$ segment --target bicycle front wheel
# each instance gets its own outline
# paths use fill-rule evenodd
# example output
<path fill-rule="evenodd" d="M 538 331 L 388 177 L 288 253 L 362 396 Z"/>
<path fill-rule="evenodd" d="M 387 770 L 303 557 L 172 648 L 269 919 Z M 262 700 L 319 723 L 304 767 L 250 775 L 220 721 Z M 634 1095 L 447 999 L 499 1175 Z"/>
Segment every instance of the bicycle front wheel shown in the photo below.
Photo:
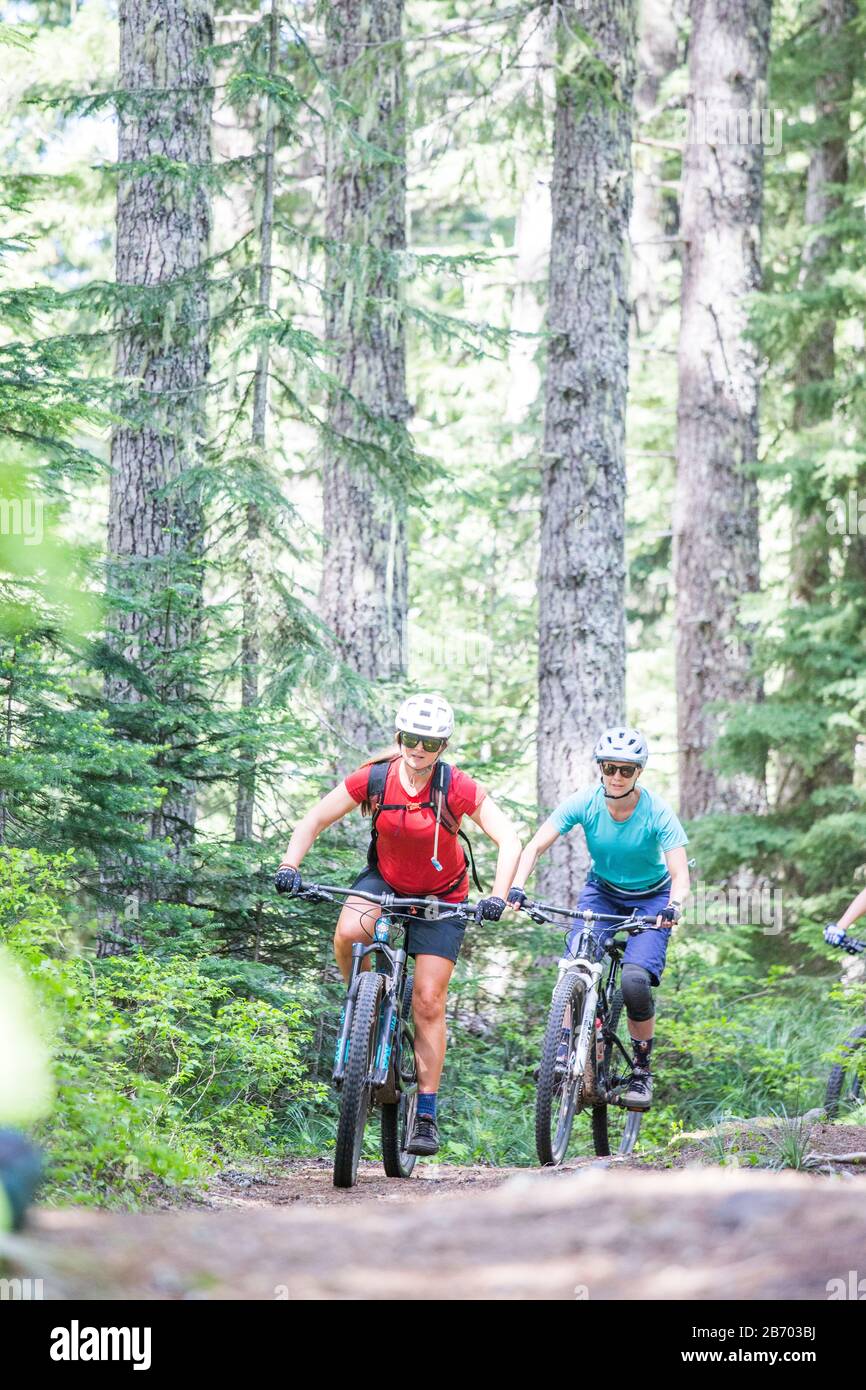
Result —
<path fill-rule="evenodd" d="M 861 1026 L 852 1032 L 842 1048 L 846 1056 L 845 1062 L 832 1067 L 828 1080 L 825 1096 L 825 1110 L 829 1119 L 834 1119 L 843 1110 L 860 1102 L 863 1095 L 862 1085 L 857 1065 L 860 1049 L 866 1045 L 866 1026 Z"/>
<path fill-rule="evenodd" d="M 575 1071 L 577 1043 L 586 995 L 585 981 L 573 971 L 566 971 L 557 984 L 551 1004 L 543 1045 L 538 1077 L 536 1107 L 536 1144 L 539 1161 L 544 1165 L 558 1165 L 563 1161 L 568 1147 L 582 1079 Z"/>
<path fill-rule="evenodd" d="M 639 1133 L 643 1112 L 638 1110 L 629 1110 L 614 1104 L 599 1104 L 592 1107 L 592 1130 L 595 1153 L 600 1157 L 614 1154 L 627 1155 L 633 1151 Z M 604 1072 L 608 1093 L 628 1081 L 632 1070 L 627 1057 L 630 1041 L 623 1011 L 623 998 L 621 989 L 617 989 L 614 995 L 607 1025 L 607 1033 L 615 1035 L 621 1046 L 619 1047 L 609 1038 L 604 1047 Z"/>
<path fill-rule="evenodd" d="M 371 1101 L 371 1078 L 384 982 L 380 974 L 370 971 L 360 977 L 349 1043 L 348 1055 L 342 1089 L 337 1134 L 333 1181 L 336 1187 L 347 1188 L 355 1185 L 365 1129 Z"/>

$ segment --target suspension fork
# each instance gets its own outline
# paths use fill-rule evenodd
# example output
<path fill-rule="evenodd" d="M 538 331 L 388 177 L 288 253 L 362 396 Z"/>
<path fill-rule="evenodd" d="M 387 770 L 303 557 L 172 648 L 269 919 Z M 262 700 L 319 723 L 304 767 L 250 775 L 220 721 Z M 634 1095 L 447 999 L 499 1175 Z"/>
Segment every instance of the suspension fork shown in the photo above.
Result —
<path fill-rule="evenodd" d="M 601 966 L 583 959 L 575 966 L 571 964 L 570 969 L 576 969 L 580 974 L 586 986 L 582 1015 L 578 1024 L 574 1069 L 575 1075 L 582 1075 L 585 1069 L 590 1045 L 595 1043 L 595 1032 L 594 1023 L 598 998 Z"/>
<path fill-rule="evenodd" d="M 352 946 L 352 961 L 346 995 L 343 1004 L 335 1049 L 332 1079 L 336 1082 L 342 1080 L 344 1074 L 358 988 L 358 982 L 361 972 L 361 962 L 364 958 L 365 948 L 363 942 L 354 942 Z"/>
<path fill-rule="evenodd" d="M 392 970 L 392 959 L 397 953 L 383 949 L 383 943 L 377 940 L 370 946 L 358 941 L 352 944 L 352 964 L 340 1021 L 335 1049 L 332 1079 L 337 1084 L 343 1079 L 346 1064 L 357 995 L 362 974 L 362 962 L 370 954 L 384 955 L 389 970 L 378 972 L 389 976 Z"/>
<path fill-rule="evenodd" d="M 398 1023 L 398 1017 L 402 1003 L 402 991 L 400 987 L 403 977 L 407 955 L 405 949 L 400 948 L 391 953 L 391 969 L 389 981 L 380 1015 L 373 1069 L 372 1082 L 374 1087 L 384 1086 L 387 1081 Z"/>

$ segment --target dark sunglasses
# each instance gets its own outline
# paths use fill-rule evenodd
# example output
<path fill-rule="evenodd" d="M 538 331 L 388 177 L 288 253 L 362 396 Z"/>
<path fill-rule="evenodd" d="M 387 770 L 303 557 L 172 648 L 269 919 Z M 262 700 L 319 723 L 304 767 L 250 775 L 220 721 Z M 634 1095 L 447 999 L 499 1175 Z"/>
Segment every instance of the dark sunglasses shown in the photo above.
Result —
<path fill-rule="evenodd" d="M 612 777 L 618 773 L 624 778 L 629 779 L 633 777 L 639 770 L 637 766 L 633 765 L 622 766 L 617 764 L 605 762 L 601 764 L 603 774 L 608 777 Z"/>
<path fill-rule="evenodd" d="M 431 753 L 439 751 L 444 745 L 445 740 L 432 738 L 423 738 L 417 735 L 400 732 L 400 740 L 403 745 L 410 749 L 415 749 L 420 742 L 425 752 Z"/>

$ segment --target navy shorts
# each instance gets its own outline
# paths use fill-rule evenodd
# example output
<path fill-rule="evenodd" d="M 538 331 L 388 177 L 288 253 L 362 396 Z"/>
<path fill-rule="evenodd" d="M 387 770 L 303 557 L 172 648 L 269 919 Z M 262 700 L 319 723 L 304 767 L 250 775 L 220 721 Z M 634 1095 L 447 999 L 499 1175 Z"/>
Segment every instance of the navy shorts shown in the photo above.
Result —
<path fill-rule="evenodd" d="M 422 917 L 410 919 L 406 930 L 406 949 L 409 956 L 429 955 L 438 956 L 456 962 L 463 942 L 465 927 L 459 917 L 443 916 L 433 920 L 427 920 Z M 401 896 L 417 896 L 413 895 L 402 895 L 392 885 L 388 884 L 377 870 L 367 866 L 350 886 L 371 894 L 391 892 Z"/>
<path fill-rule="evenodd" d="M 629 915 L 636 909 L 639 915 L 653 917 L 669 904 L 670 898 L 670 880 L 652 896 L 632 896 L 624 891 L 615 890 L 609 885 L 603 885 L 590 876 L 582 889 L 578 905 L 579 910 L 590 909 L 601 914 Z M 652 984 L 658 986 L 665 966 L 666 954 L 670 937 L 670 927 L 642 932 L 628 938 L 623 958 L 624 962 L 645 967 L 650 974 Z M 573 943 L 584 924 L 576 920 L 567 940 L 567 950 L 571 950 Z M 602 934 L 606 929 L 605 924 L 592 924 L 595 934 Z"/>

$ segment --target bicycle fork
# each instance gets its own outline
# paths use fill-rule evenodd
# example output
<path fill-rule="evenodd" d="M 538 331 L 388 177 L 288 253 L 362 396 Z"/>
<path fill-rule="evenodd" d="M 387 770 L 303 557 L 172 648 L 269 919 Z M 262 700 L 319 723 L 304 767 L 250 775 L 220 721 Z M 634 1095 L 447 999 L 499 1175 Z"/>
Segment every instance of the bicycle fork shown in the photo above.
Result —
<path fill-rule="evenodd" d="M 332 1080 L 337 1086 L 342 1082 L 348 1058 L 355 1005 L 361 977 L 361 962 L 371 949 L 359 942 L 352 945 L 352 967 L 341 1017 L 334 1057 Z M 387 1079 L 396 1029 L 398 1004 L 395 988 L 386 986 L 384 1005 L 380 1012 L 371 1083 L 375 1088 L 384 1085 Z M 389 985 L 402 972 L 407 956 L 404 949 L 388 952 L 392 974 L 385 977 Z"/>
<path fill-rule="evenodd" d="M 333 1082 L 338 1085 L 342 1082 L 348 1057 L 351 1032 L 354 1015 L 355 1005 L 361 974 L 361 962 L 367 952 L 363 943 L 357 942 L 352 944 L 352 965 L 345 999 L 343 1005 L 335 1050 L 332 1077 Z"/>
<path fill-rule="evenodd" d="M 373 1065 L 372 1084 L 374 1088 L 383 1087 L 387 1082 L 397 1023 L 398 1010 L 401 1002 L 397 996 L 396 981 L 402 977 L 403 969 L 407 956 L 405 950 L 401 949 L 393 952 L 393 971 L 385 997 L 380 1019 Z"/>
<path fill-rule="evenodd" d="M 561 962 L 559 979 L 569 970 L 575 971 L 582 976 L 586 986 L 583 1009 L 577 1032 L 574 1072 L 574 1076 L 583 1076 L 586 1071 L 590 1045 L 595 1046 L 596 1042 L 594 1027 L 601 971 L 601 965 L 581 962 L 576 966 L 570 962 L 566 968 Z M 571 1025 L 574 1029 L 574 1019 Z"/>

